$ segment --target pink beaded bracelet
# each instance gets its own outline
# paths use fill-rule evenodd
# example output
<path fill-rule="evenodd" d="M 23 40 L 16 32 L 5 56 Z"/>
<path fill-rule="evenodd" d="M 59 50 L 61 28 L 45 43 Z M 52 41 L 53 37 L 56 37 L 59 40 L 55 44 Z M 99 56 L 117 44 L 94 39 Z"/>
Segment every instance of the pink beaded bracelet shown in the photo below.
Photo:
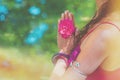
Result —
<path fill-rule="evenodd" d="M 80 52 L 80 45 L 77 45 L 77 46 L 72 52 L 70 55 L 70 56 L 68 60 L 68 64 L 69 66 L 71 62 L 75 61 Z"/>
<path fill-rule="evenodd" d="M 61 53 L 55 54 L 52 58 L 53 65 L 54 63 L 55 65 L 58 59 L 63 59 L 65 62 L 67 66 L 68 67 L 72 61 L 73 63 L 74 59 L 75 61 L 77 57 L 80 52 L 80 45 L 78 45 L 73 51 L 70 55 L 63 53 Z"/>

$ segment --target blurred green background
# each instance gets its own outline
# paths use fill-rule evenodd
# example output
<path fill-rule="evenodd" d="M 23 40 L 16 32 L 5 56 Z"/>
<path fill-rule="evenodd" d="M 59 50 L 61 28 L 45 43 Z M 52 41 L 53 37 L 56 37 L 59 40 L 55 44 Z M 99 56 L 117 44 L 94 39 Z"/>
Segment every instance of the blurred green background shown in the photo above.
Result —
<path fill-rule="evenodd" d="M 48 80 L 48 79 L 53 68 L 53 64 L 51 63 L 51 59 L 52 55 L 58 52 L 57 43 L 56 36 L 57 38 L 57 21 L 60 17 L 61 13 L 62 13 L 66 10 L 70 11 L 74 14 L 76 26 L 80 29 L 84 27 L 87 22 L 91 19 L 95 12 L 95 1 L 93 0 L 0 0 L 0 56 L 1 54 L 0 61 L 0 80 Z"/>

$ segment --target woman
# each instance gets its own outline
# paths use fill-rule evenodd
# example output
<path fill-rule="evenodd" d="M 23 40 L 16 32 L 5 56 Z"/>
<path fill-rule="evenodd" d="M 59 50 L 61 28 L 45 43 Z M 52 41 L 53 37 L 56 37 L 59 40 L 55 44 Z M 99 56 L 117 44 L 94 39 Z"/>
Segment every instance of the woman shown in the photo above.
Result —
<path fill-rule="evenodd" d="M 80 53 L 75 60 L 76 61 L 70 62 L 73 63 L 69 66 L 67 66 L 66 61 L 67 60 L 69 60 L 65 55 L 66 59 L 66 60 L 63 58 L 58 58 L 54 69 L 51 78 L 51 80 L 59 80 L 57 79 L 64 80 L 120 80 L 120 75 L 119 77 L 120 71 L 120 59 L 119 61 L 120 53 L 120 36 L 120 0 L 96 0 L 97 8 L 96 14 L 93 18 L 79 34 L 76 29 L 75 35 L 73 35 L 67 39 L 64 39 L 58 32 L 58 45 L 60 49 L 60 52 L 64 53 L 66 55 L 71 55 L 73 48 L 78 44 L 80 45 L 80 49 L 81 49 Z M 60 21 L 65 19 L 66 18 L 73 20 L 73 17 L 71 13 L 67 11 L 62 15 Z M 79 37 L 77 36 L 80 35 Z M 64 43 L 65 41 L 65 45 Z"/>

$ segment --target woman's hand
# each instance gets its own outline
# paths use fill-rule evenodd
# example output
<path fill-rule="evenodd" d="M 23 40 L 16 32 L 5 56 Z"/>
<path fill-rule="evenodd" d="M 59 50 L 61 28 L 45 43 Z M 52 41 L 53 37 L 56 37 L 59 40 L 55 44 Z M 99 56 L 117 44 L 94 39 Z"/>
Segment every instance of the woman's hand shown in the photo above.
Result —
<path fill-rule="evenodd" d="M 58 22 L 58 34 L 57 39 L 58 47 L 60 50 L 60 52 L 68 55 L 70 54 L 78 42 L 79 38 L 78 40 L 79 36 L 79 31 L 75 29 L 77 28 L 74 27 L 74 23 L 73 14 L 68 11 L 65 11 L 62 15 L 59 21 Z M 56 80 L 62 78 L 62 77 L 64 74 L 66 70 L 67 66 L 64 60 L 60 59 L 58 59 L 55 66 L 51 76 L 50 79 L 51 80 Z M 68 33 L 69 34 L 65 35 L 61 33 L 59 27 L 60 29 L 61 20 L 64 25 L 64 22 L 68 24 L 70 24 L 70 26 L 65 24 L 66 25 L 65 28 L 67 25 L 67 30 L 71 30 L 72 27 L 72 31 L 68 31 Z M 62 27 L 61 30 L 62 31 L 64 32 L 62 33 L 66 32 Z"/>
<path fill-rule="evenodd" d="M 66 54 L 70 54 L 72 50 L 73 50 L 76 45 L 78 41 L 79 35 L 79 31 L 75 29 L 77 28 L 73 27 L 75 26 L 74 23 L 74 18 L 72 12 L 71 14 L 68 10 L 66 11 L 63 13 L 62 13 L 61 17 L 58 22 L 58 34 L 57 39 L 58 47 L 60 50 L 60 52 L 62 52 Z M 64 35 L 60 34 L 59 28 L 62 21 L 63 24 L 64 22 L 68 24 L 64 24 L 67 26 L 67 30 L 65 32 L 69 34 L 68 35 Z M 63 27 L 62 29 L 64 29 Z M 64 32 L 64 30 L 62 31 Z"/>

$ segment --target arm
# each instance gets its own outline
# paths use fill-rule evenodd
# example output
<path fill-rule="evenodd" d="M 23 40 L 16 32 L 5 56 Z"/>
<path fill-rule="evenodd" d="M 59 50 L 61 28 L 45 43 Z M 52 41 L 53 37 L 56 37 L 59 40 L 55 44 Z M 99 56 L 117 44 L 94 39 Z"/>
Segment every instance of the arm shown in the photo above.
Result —
<path fill-rule="evenodd" d="M 107 37 L 109 33 L 108 34 L 108 30 L 103 30 L 99 28 L 92 33 L 82 42 L 81 47 L 81 52 L 78 56 L 76 60 L 76 61 L 80 63 L 80 67 L 77 69 L 80 71 L 87 75 L 88 75 L 94 72 L 107 57 L 108 56 L 106 52 L 107 48 Z M 86 78 L 84 77 L 82 77 L 84 76 L 73 69 L 74 68 L 69 67 L 61 80 L 86 80 Z"/>
<path fill-rule="evenodd" d="M 71 33 L 72 35 L 67 38 L 63 38 L 59 32 L 59 31 L 58 29 L 58 33 L 57 36 L 58 34 L 57 38 L 58 48 L 60 49 L 60 53 L 67 54 L 65 55 L 70 55 L 71 53 L 71 52 L 76 45 L 78 36 L 77 36 L 79 33 L 78 29 L 77 31 L 76 29 L 75 33 Z M 57 60 L 59 61 L 57 61 L 53 71 L 52 74 L 51 78 L 49 79 L 53 80 L 57 80 L 55 79 L 59 80 L 57 79 L 61 77 L 62 77 L 67 68 L 67 66 L 64 60 L 60 59 Z M 73 25 L 70 25 L 73 27 L 70 28 L 68 29 L 72 29 L 71 28 L 74 27 L 74 23 L 73 14 L 68 11 L 65 11 L 62 15 L 59 21 L 58 22 L 58 28 L 61 26 L 59 25 L 61 21 L 62 23 L 60 24 L 64 23 L 64 20 L 66 24 L 66 18 L 70 20 L 67 22 Z M 68 22 L 70 21 L 72 21 L 72 22 Z"/>
<path fill-rule="evenodd" d="M 66 70 L 67 66 L 65 62 L 63 61 L 65 60 L 59 59 L 56 63 L 56 64 L 53 70 L 52 74 L 50 78 L 50 80 L 57 80 L 61 78 Z"/>

